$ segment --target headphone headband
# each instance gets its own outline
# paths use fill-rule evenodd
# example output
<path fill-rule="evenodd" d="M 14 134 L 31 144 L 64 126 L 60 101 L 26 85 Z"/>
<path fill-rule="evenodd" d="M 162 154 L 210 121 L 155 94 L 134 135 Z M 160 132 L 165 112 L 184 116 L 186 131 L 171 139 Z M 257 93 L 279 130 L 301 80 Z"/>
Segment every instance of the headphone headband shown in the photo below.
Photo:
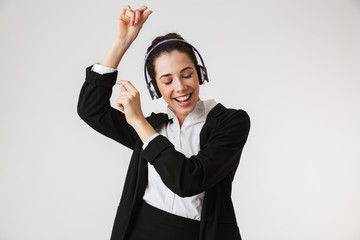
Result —
<path fill-rule="evenodd" d="M 192 45 L 184 40 L 180 39 L 176 39 L 174 38 L 172 39 L 167 39 L 162 41 L 158 43 L 150 49 L 151 50 L 147 53 L 144 64 L 144 74 L 147 87 L 148 90 L 153 100 L 154 98 L 154 96 L 150 88 L 150 85 L 147 77 L 146 64 L 147 61 L 150 55 L 158 46 L 167 42 L 175 41 L 182 42 L 188 45 L 196 52 L 200 59 L 204 71 L 204 75 L 205 75 L 207 79 L 207 72 L 204 61 L 203 60 L 200 54 L 196 48 Z"/>

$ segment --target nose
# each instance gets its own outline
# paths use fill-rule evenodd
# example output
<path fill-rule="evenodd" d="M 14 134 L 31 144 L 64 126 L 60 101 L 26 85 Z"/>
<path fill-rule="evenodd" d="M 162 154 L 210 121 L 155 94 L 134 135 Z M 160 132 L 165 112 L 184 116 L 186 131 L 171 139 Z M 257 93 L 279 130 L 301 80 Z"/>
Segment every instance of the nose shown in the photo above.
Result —
<path fill-rule="evenodd" d="M 186 85 L 180 77 L 177 77 L 175 83 L 176 81 L 176 85 L 175 87 L 177 88 L 175 88 L 177 92 L 182 92 L 187 89 L 187 86 Z"/>

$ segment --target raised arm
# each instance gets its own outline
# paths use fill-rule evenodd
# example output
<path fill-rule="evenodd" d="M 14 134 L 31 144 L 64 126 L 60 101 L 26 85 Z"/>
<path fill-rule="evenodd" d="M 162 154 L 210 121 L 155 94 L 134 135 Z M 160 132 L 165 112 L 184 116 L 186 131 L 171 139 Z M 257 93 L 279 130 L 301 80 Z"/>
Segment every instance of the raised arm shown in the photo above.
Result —
<path fill-rule="evenodd" d="M 100 65 L 113 68 L 117 68 L 124 54 L 129 47 L 136 38 L 140 30 L 152 11 L 145 12 L 147 9 L 146 5 L 136 10 L 132 10 L 130 6 L 128 5 L 122 8 L 122 13 L 118 16 L 116 34 L 112 43 L 112 44 L 103 59 L 100 63 Z"/>
<path fill-rule="evenodd" d="M 148 8 L 144 6 L 136 10 L 132 10 L 129 6 L 124 6 L 118 18 L 116 34 L 111 46 L 100 64 L 100 66 L 114 68 L 114 72 L 102 74 L 97 72 L 92 71 L 92 67 L 86 68 L 86 79 L 81 89 L 77 107 L 77 111 L 80 117 L 94 129 L 104 135 L 113 139 L 130 148 L 133 148 L 137 137 L 137 135 L 133 128 L 127 123 L 124 113 L 111 107 L 109 99 L 112 93 L 112 89 L 115 84 L 117 76 L 117 68 L 121 59 L 131 44 L 136 38 L 143 24 L 151 13 L 151 11 L 144 12 Z"/>

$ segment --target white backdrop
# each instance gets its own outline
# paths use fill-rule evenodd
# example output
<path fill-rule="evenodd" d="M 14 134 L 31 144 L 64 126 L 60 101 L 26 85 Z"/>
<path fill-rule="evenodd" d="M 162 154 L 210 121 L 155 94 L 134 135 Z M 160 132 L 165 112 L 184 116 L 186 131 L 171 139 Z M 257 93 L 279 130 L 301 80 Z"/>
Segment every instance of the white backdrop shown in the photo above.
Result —
<path fill-rule="evenodd" d="M 153 12 L 142 31 L 121 62 L 118 79 L 131 80 L 141 93 L 144 115 L 165 110 L 163 100 L 151 101 L 145 87 L 142 69 L 146 49 L 154 37 L 170 32 L 178 32 L 201 52 L 209 72 L 210 83 L 201 88 L 201 99 L 213 98 L 225 106 L 244 109 L 250 114 L 252 126 L 233 185 L 233 199 L 243 240 L 320 240 L 360 240 L 360 107 L 360 2 L 355 0 L 317 0 L 189 1 L 92 1 L 0 0 L 0 111 L 0 240 L 46 240 L 109 239 L 131 152 L 126 148 L 94 131 L 79 118 L 76 111 L 78 96 L 85 77 L 85 68 L 102 59 L 114 36 L 117 16 L 122 6 L 128 3 L 135 9 L 146 3 Z M 113 105 L 119 89 L 114 86 Z"/>

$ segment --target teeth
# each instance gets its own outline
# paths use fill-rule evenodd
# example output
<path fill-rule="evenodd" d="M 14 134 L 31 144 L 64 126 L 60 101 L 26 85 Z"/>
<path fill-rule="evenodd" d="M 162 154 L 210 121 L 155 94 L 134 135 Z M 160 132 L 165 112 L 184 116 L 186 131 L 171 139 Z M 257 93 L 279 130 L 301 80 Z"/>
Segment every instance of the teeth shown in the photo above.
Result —
<path fill-rule="evenodd" d="M 176 100 L 180 101 L 184 101 L 189 100 L 187 99 L 191 96 L 190 95 L 189 93 L 187 96 L 176 98 Z"/>

